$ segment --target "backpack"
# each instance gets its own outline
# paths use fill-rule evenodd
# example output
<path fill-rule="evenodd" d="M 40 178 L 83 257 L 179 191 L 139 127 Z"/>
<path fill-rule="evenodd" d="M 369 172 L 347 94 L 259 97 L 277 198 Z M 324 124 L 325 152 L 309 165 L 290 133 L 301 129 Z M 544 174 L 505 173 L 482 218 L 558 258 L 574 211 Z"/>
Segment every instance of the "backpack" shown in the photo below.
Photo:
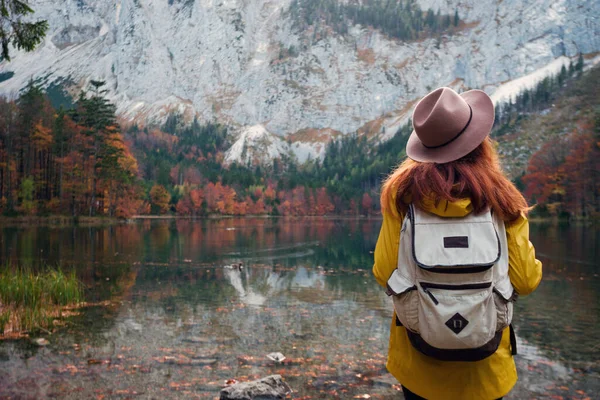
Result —
<path fill-rule="evenodd" d="M 511 323 L 516 294 L 508 277 L 508 247 L 504 222 L 489 211 L 477 215 L 473 213 L 461 218 L 442 217 L 428 213 L 411 204 L 401 230 L 397 266 L 387 283 L 387 294 L 392 296 L 397 318 L 396 323 L 405 327 L 411 344 L 423 354 L 444 361 L 479 361 L 491 355 L 498 349 L 504 328 L 510 326 L 512 352 L 516 355 L 516 342 Z"/>

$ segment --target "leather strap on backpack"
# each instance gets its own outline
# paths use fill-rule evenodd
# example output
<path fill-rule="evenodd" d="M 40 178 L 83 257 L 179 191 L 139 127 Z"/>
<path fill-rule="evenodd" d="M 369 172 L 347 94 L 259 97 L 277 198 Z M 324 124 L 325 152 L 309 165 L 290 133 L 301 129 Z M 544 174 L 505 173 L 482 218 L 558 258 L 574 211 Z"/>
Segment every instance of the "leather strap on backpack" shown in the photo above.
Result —
<path fill-rule="evenodd" d="M 517 344 L 515 332 L 513 327 L 512 322 L 509 326 L 510 341 L 511 349 L 511 354 L 514 355 L 512 356 L 517 355 Z"/>

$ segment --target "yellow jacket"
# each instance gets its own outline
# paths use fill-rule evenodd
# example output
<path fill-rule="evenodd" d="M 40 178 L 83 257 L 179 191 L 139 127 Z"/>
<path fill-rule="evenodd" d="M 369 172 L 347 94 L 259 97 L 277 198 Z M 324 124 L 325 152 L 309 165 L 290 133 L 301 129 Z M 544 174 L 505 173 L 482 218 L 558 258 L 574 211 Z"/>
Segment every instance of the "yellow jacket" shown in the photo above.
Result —
<path fill-rule="evenodd" d="M 517 372 L 510 348 L 509 327 L 504 331 L 501 343 L 496 353 L 486 359 L 475 362 L 454 362 L 440 361 L 423 355 L 410 344 L 404 327 L 396 326 L 394 314 L 391 327 L 387 368 L 400 383 L 416 394 L 429 400 L 443 399 L 478 400 L 497 399 L 507 394 L 517 381 Z M 506 225 L 509 255 L 509 277 L 514 288 L 519 295 L 527 295 L 535 290 L 542 278 L 542 266 L 540 261 L 535 258 L 535 251 L 529 239 L 529 225 L 526 217 L 522 216 L 515 221 Z M 379 284 L 385 288 L 388 279 L 397 266 L 400 232 L 403 216 L 398 214 L 392 200 L 388 211 L 384 214 L 383 222 L 375 250 L 373 272 Z M 426 204 L 423 209 L 438 215 L 448 217 L 463 217 L 472 211 L 471 200 L 463 199 L 453 203 L 442 201 L 438 205 Z"/>

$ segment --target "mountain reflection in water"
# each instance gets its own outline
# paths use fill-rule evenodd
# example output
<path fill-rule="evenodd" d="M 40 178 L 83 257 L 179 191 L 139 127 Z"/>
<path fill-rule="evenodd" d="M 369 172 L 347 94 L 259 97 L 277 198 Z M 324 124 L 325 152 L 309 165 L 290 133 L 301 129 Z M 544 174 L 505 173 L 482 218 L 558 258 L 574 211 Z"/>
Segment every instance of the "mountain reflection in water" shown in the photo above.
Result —
<path fill-rule="evenodd" d="M 377 220 L 325 219 L 257 219 L 143 221 L 111 227 L 3 228 L 0 232 L 0 260 L 25 261 L 39 268 L 59 262 L 69 268 L 74 268 L 89 289 L 87 295 L 90 301 L 111 300 L 111 306 L 88 308 L 49 338 L 51 346 L 35 349 L 25 342 L 0 342 L 0 397 L 23 398 L 81 398 L 96 397 L 215 398 L 226 379 L 246 380 L 280 372 L 299 397 L 344 399 L 367 393 L 374 398 L 398 398 L 398 387 L 380 382 L 377 377 L 384 375 L 391 310 L 390 301 L 371 276 L 372 255 L 381 222 Z M 509 398 L 515 399 L 560 396 L 567 398 L 593 398 L 600 390 L 598 383 L 600 287 L 597 266 L 600 235 L 593 228 L 532 225 L 531 234 L 544 265 L 544 280 L 536 293 L 518 301 L 515 322 L 519 338 L 519 383 Z M 272 352 L 284 353 L 287 362 L 276 364 L 264 356 Z"/>

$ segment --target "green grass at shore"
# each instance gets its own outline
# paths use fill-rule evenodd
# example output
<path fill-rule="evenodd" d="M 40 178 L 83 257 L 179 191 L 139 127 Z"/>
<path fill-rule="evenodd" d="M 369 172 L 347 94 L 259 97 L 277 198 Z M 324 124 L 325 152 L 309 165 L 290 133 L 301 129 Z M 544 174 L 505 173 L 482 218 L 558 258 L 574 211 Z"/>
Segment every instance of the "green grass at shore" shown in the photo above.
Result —
<path fill-rule="evenodd" d="M 54 319 L 60 317 L 62 307 L 76 304 L 83 301 L 83 286 L 77 278 L 74 271 L 66 272 L 59 268 L 51 268 L 37 273 L 28 267 L 20 266 L 13 266 L 8 263 L 0 268 L 0 334 L 12 333 L 14 335 L 38 329 L 45 329 L 52 326 Z"/>

